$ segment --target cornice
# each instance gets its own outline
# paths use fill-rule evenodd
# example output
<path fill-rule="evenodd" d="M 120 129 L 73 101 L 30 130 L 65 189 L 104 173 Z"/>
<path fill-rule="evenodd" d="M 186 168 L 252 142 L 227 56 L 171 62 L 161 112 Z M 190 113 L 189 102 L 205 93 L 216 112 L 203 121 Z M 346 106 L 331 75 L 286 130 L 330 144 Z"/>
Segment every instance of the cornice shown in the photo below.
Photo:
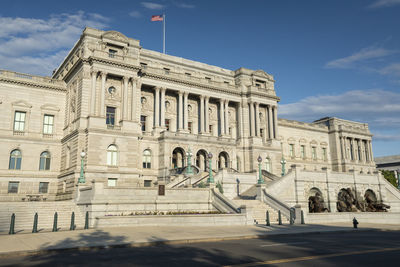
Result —
<path fill-rule="evenodd" d="M 20 85 L 37 88 L 53 90 L 62 92 L 66 92 L 66 88 L 64 87 L 54 85 L 50 85 L 36 82 L 31 81 L 27 81 L 16 79 L 9 78 L 0 76 L 0 82 L 4 82 L 10 84 L 15 84 Z"/>
<path fill-rule="evenodd" d="M 94 63 L 100 63 L 105 64 L 111 66 L 121 67 L 126 69 L 129 70 L 137 70 L 137 71 L 141 69 L 139 66 L 135 66 L 130 64 L 126 64 L 121 62 L 112 61 L 102 58 L 94 57 L 92 56 L 87 59 L 87 60 L 91 65 Z"/>

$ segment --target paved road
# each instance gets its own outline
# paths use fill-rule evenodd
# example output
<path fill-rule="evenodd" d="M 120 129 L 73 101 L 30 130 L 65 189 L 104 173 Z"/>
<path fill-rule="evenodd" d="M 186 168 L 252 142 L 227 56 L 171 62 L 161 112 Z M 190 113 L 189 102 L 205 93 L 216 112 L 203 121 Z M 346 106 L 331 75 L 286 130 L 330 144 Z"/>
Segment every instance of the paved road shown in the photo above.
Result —
<path fill-rule="evenodd" d="M 53 252 L 45 254 L 21 257 L 2 258 L 0 262 L 2 266 L 113 266 L 220 266 L 264 266 L 268 265 L 279 266 L 382 266 L 386 267 L 393 266 L 400 266 L 400 231 L 361 231 L 359 232 L 337 233 L 330 233 L 284 236 L 273 236 L 262 239 L 251 239 L 204 243 L 195 243 L 182 245 L 162 245 L 149 247 L 100 249 L 95 251 L 73 251 Z"/>

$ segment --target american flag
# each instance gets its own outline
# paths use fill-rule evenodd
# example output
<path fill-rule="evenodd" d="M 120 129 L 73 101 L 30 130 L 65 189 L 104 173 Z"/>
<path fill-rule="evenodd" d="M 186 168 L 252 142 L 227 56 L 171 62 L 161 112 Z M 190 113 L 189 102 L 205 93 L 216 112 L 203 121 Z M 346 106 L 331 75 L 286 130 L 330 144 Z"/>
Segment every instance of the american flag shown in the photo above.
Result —
<path fill-rule="evenodd" d="M 163 15 L 154 15 L 151 17 L 151 21 L 163 21 Z"/>

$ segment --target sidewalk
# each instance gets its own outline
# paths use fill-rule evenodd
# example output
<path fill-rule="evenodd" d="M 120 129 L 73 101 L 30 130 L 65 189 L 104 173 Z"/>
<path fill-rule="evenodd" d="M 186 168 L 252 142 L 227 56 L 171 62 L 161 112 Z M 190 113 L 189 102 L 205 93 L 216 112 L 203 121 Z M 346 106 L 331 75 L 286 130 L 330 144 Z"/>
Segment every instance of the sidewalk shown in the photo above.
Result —
<path fill-rule="evenodd" d="M 300 234 L 311 233 L 334 232 L 377 230 L 400 230 L 400 225 L 389 225 L 365 224 L 354 230 L 350 224 L 310 225 L 273 225 L 269 227 L 263 226 L 218 226 L 208 227 L 186 226 L 153 226 L 107 228 L 83 230 L 51 232 L 29 233 L 20 233 L 13 235 L 0 235 L 0 258 L 20 254 L 34 254 L 54 250 L 84 249 L 112 247 L 135 247 L 146 246 L 166 243 L 171 244 L 201 242 L 208 242 L 237 239 L 242 239 L 259 238 L 274 235 Z"/>

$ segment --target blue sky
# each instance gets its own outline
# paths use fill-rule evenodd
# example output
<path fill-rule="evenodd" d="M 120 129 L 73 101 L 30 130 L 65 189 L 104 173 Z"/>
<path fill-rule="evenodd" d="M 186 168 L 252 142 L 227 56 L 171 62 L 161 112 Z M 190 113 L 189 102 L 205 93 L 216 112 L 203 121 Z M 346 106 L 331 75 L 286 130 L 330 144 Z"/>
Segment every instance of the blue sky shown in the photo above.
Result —
<path fill-rule="evenodd" d="M 400 0 L 303 0 L 284 0 L 210 1 L 206 0 L 110 1 L 21 1 L 0 1 L 0 68 L 40 75 L 50 75 L 78 39 L 84 27 L 89 26 L 106 30 L 117 30 L 132 38 L 139 39 L 144 48 L 162 51 L 162 22 L 150 22 L 151 15 L 166 13 L 167 19 L 166 53 L 234 70 L 240 67 L 263 70 L 275 76 L 277 95 L 281 97 L 279 117 L 310 122 L 322 117 L 331 116 L 368 123 L 374 137 L 373 147 L 375 156 L 400 154 Z"/>

